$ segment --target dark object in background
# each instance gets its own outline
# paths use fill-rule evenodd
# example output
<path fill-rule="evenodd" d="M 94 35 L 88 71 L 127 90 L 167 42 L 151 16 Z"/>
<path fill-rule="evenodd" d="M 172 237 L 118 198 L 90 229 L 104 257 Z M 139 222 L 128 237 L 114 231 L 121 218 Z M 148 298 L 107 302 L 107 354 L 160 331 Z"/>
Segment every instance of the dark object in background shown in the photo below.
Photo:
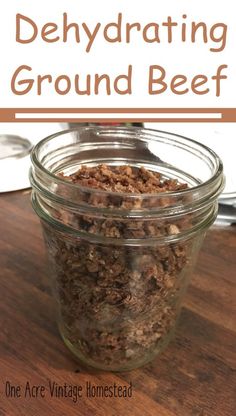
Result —
<path fill-rule="evenodd" d="M 69 126 L 72 128 L 78 127 L 95 126 L 113 126 L 130 127 L 144 127 L 144 124 L 140 122 L 133 122 L 135 123 L 129 122 L 125 123 L 113 122 L 106 122 L 102 123 L 103 122 L 99 123 L 69 123 Z"/>

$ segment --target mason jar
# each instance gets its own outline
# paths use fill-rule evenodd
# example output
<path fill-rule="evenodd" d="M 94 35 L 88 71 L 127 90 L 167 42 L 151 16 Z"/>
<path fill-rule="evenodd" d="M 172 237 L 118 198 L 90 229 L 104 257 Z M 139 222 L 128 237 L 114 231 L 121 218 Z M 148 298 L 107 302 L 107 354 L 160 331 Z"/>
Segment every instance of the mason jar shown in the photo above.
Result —
<path fill-rule="evenodd" d="M 133 369 L 150 361 L 166 347 L 174 333 L 184 295 L 202 242 L 206 231 L 217 216 L 217 197 L 222 191 L 224 183 L 222 163 L 218 156 L 207 147 L 187 138 L 165 132 L 139 128 L 105 127 L 92 126 L 64 131 L 45 138 L 34 147 L 32 154 L 31 182 L 33 208 L 40 218 L 45 239 L 50 264 L 49 271 L 57 311 L 59 330 L 66 345 L 78 359 L 89 365 L 103 370 L 120 371 Z M 113 169 L 118 166 L 130 167 L 134 169 L 143 168 L 152 172 L 159 172 L 163 178 L 188 184 L 183 190 L 154 193 L 121 193 L 87 187 L 68 181 L 66 177 L 76 172 L 82 166 L 102 166 L 108 166 Z"/>

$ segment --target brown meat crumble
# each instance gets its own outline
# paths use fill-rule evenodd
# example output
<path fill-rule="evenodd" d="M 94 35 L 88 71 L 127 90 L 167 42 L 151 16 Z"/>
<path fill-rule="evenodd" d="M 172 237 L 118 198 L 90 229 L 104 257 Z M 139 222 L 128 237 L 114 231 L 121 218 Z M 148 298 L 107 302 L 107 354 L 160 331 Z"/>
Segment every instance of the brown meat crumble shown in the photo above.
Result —
<path fill-rule="evenodd" d="M 88 215 L 75 214 L 71 216 L 64 212 L 58 212 L 60 222 L 71 225 L 76 224 L 76 228 L 89 234 L 94 234 L 104 237 L 120 239 L 147 239 L 146 245 L 134 245 L 116 244 L 106 239 L 100 242 L 89 242 L 89 238 L 78 238 L 57 232 L 44 223 L 45 234 L 55 275 L 55 287 L 61 319 L 61 331 L 66 342 L 79 358 L 88 363 L 101 368 L 116 370 L 128 369 L 140 365 L 149 360 L 165 346 L 172 334 L 179 309 L 180 297 L 186 286 L 186 267 L 189 247 L 180 242 L 149 245 L 148 239 L 161 236 L 176 235 L 181 231 L 182 222 L 168 223 L 167 221 L 130 218 L 130 220 L 99 218 Z M 136 194 L 156 194 L 163 192 L 184 190 L 188 186 L 172 179 L 163 179 L 160 173 L 150 171 L 142 167 L 121 166 L 111 167 L 103 164 L 95 167 L 82 166 L 78 171 L 69 176 L 59 174 L 66 180 L 87 187 L 115 193 Z M 101 199 L 98 195 L 98 206 L 112 207 L 115 196 Z M 129 201 L 128 209 L 137 208 L 137 199 L 133 203 Z M 96 196 L 91 202 L 96 206 Z"/>
<path fill-rule="evenodd" d="M 139 194 L 148 193 L 156 193 L 181 190 L 186 188 L 187 184 L 180 184 L 177 180 L 169 179 L 163 180 L 160 173 L 148 170 L 143 167 L 137 169 L 126 165 L 113 167 L 103 164 L 93 167 L 82 166 L 77 172 L 69 176 L 61 175 L 65 179 L 85 187 L 98 189 L 110 192 L 127 193 L 135 193 Z"/>

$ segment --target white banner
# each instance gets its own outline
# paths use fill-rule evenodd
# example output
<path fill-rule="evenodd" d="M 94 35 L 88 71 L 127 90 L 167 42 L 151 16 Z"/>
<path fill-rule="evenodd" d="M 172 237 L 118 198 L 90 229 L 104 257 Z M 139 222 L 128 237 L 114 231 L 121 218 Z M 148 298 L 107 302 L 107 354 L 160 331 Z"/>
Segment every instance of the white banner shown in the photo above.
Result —
<path fill-rule="evenodd" d="M 235 107 L 236 75 L 235 49 L 236 45 L 236 20 L 235 5 L 233 1 L 220 2 L 179 0 L 166 0 L 162 2 L 155 0 L 148 0 L 141 2 L 122 0 L 68 0 L 46 1 L 8 0 L 0 14 L 0 31 L 1 35 L 0 50 L 1 61 L 0 72 L 0 108 L 143 108 L 216 108 Z"/>

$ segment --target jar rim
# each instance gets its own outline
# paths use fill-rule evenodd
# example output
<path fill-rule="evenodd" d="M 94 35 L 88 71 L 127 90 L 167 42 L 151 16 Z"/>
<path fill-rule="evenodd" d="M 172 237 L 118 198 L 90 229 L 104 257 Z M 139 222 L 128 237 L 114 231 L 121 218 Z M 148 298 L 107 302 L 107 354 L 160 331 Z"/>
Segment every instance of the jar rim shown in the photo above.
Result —
<path fill-rule="evenodd" d="M 57 184 L 63 184 L 69 187 L 67 189 L 78 189 L 84 192 L 88 192 L 91 194 L 96 193 L 96 195 L 107 196 L 108 194 L 112 196 L 127 198 L 131 199 L 135 198 L 144 199 L 171 197 L 186 196 L 191 193 L 202 189 L 213 183 L 223 174 L 223 164 L 219 156 L 211 149 L 205 145 L 185 136 L 166 131 L 132 126 L 131 127 L 115 126 L 84 126 L 82 127 L 70 128 L 50 135 L 43 139 L 34 146 L 31 153 L 31 159 L 33 166 L 37 168 L 45 174 L 48 178 L 53 180 Z M 213 157 L 216 163 L 215 170 L 212 176 L 207 180 L 195 186 L 177 191 L 170 191 L 155 193 L 129 193 L 109 191 L 90 187 L 86 187 L 69 181 L 60 177 L 49 170 L 40 162 L 38 155 L 40 149 L 43 145 L 47 144 L 50 140 L 68 133 L 79 131 L 95 131 L 93 130 L 102 131 L 109 131 L 114 132 L 119 131 L 123 132 L 132 131 L 137 133 L 142 133 L 146 135 L 150 134 L 152 141 L 157 141 L 158 137 L 152 136 L 159 134 L 166 135 L 166 139 L 170 139 L 173 143 L 173 137 L 176 143 L 183 144 L 178 138 L 186 141 L 183 147 L 191 149 L 191 144 L 199 147 Z"/>

